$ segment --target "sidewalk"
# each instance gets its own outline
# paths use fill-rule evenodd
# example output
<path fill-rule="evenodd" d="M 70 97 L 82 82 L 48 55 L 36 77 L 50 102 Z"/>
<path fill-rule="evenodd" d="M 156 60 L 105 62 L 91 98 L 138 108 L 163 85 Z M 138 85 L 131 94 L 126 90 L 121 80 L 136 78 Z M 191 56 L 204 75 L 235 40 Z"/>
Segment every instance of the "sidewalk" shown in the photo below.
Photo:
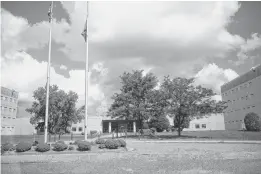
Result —
<path fill-rule="evenodd" d="M 144 140 L 140 139 L 142 140 L 131 140 L 132 142 L 137 143 L 221 143 L 238 144 L 261 144 L 261 141 L 239 140 Z"/>

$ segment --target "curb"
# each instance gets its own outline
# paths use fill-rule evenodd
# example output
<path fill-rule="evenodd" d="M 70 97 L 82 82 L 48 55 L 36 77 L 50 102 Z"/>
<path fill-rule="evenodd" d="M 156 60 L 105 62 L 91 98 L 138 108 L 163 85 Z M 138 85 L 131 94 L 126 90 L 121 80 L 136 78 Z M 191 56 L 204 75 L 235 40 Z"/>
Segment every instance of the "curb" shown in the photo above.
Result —
<path fill-rule="evenodd" d="M 219 144 L 217 143 L 222 144 L 220 143 L 225 144 L 260 144 L 261 146 L 261 141 L 221 141 L 223 140 L 219 141 L 146 141 L 143 140 L 139 141 L 133 141 L 131 142 L 138 143 L 199 143 L 214 144 Z"/>

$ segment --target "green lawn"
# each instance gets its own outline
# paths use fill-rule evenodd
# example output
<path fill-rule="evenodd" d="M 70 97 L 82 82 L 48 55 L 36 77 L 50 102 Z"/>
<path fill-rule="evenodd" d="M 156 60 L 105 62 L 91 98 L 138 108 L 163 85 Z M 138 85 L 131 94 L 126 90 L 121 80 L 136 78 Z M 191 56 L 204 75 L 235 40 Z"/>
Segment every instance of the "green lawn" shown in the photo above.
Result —
<path fill-rule="evenodd" d="M 220 130 L 216 131 L 185 131 L 180 134 L 183 136 L 179 137 L 178 136 L 177 132 L 166 132 L 158 133 L 157 132 L 156 137 L 144 136 L 144 138 L 149 139 L 174 139 L 196 139 L 194 138 L 201 139 L 205 139 L 224 140 L 261 140 L 261 132 L 253 132 L 233 131 Z M 127 137 L 137 139 L 140 138 L 136 135 L 130 135 Z"/>

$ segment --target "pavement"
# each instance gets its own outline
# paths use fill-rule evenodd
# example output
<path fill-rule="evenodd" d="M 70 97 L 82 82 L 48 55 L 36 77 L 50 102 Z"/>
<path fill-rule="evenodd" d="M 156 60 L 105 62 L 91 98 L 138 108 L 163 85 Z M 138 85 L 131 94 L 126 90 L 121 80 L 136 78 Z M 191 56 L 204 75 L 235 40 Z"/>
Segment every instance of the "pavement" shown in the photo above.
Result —
<path fill-rule="evenodd" d="M 261 141 L 256 141 L 242 140 L 244 141 L 240 140 L 135 140 L 132 142 L 141 143 L 208 143 L 212 144 L 213 143 L 219 143 L 236 144 L 260 144 L 261 146 Z"/>

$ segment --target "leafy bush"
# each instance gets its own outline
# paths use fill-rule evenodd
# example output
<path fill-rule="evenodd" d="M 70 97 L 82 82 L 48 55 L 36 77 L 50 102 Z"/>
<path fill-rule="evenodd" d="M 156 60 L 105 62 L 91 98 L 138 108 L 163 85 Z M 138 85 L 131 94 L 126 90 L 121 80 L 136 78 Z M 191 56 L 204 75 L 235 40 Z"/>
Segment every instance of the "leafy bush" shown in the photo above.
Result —
<path fill-rule="evenodd" d="M 105 144 L 105 140 L 103 139 L 98 139 L 94 142 L 97 144 Z"/>
<path fill-rule="evenodd" d="M 4 150 L 1 146 L 1 155 L 3 155 L 5 151 Z"/>
<path fill-rule="evenodd" d="M 74 150 L 74 146 L 70 146 L 69 145 L 68 150 Z"/>
<path fill-rule="evenodd" d="M 118 139 L 118 141 L 120 145 L 119 147 L 126 147 L 126 142 L 122 139 Z"/>
<path fill-rule="evenodd" d="M 31 150 L 32 144 L 28 142 L 21 142 L 17 144 L 16 148 L 16 152 L 23 152 Z"/>
<path fill-rule="evenodd" d="M 62 143 L 55 143 L 53 147 L 53 150 L 56 151 L 63 151 L 67 149 L 68 147 L 66 144 Z"/>
<path fill-rule="evenodd" d="M 110 140 L 106 140 L 105 145 L 106 148 L 111 149 L 117 149 L 118 147 L 118 141 L 117 140 L 113 140 L 109 139 Z"/>
<path fill-rule="evenodd" d="M 96 130 L 91 130 L 90 133 L 92 135 L 96 134 L 97 133 L 99 132 Z"/>
<path fill-rule="evenodd" d="M 84 141 L 82 141 L 78 143 L 78 150 L 81 151 L 87 151 L 91 150 L 91 143 Z"/>
<path fill-rule="evenodd" d="M 13 144 L 6 142 L 8 143 L 4 143 L 2 146 L 2 149 L 5 151 L 11 151 L 15 150 L 15 148 Z"/>
<path fill-rule="evenodd" d="M 149 129 L 151 130 L 151 134 L 155 134 L 157 131 L 157 129 L 153 127 L 154 128 Z"/>
<path fill-rule="evenodd" d="M 149 125 L 150 123 L 150 127 L 152 127 L 156 128 L 157 132 L 161 132 L 168 129 L 170 125 L 170 123 L 168 119 L 167 120 L 166 116 L 161 116 L 155 119 L 150 120 Z"/>
<path fill-rule="evenodd" d="M 35 150 L 39 152 L 45 152 L 50 150 L 50 145 L 44 143 L 40 143 L 37 145 Z"/>
<path fill-rule="evenodd" d="M 40 143 L 38 141 L 34 141 L 32 145 L 33 146 L 38 146 L 36 145 Z"/>
<path fill-rule="evenodd" d="M 102 149 L 106 148 L 105 144 L 99 144 L 99 148 Z"/>
<path fill-rule="evenodd" d="M 81 140 L 77 140 L 72 144 L 77 145 L 82 142 L 84 141 Z"/>
<path fill-rule="evenodd" d="M 261 120 L 259 116 L 255 113 L 251 112 L 252 113 L 248 113 L 245 117 L 244 120 L 245 126 L 247 131 L 260 131 L 261 129 Z"/>

